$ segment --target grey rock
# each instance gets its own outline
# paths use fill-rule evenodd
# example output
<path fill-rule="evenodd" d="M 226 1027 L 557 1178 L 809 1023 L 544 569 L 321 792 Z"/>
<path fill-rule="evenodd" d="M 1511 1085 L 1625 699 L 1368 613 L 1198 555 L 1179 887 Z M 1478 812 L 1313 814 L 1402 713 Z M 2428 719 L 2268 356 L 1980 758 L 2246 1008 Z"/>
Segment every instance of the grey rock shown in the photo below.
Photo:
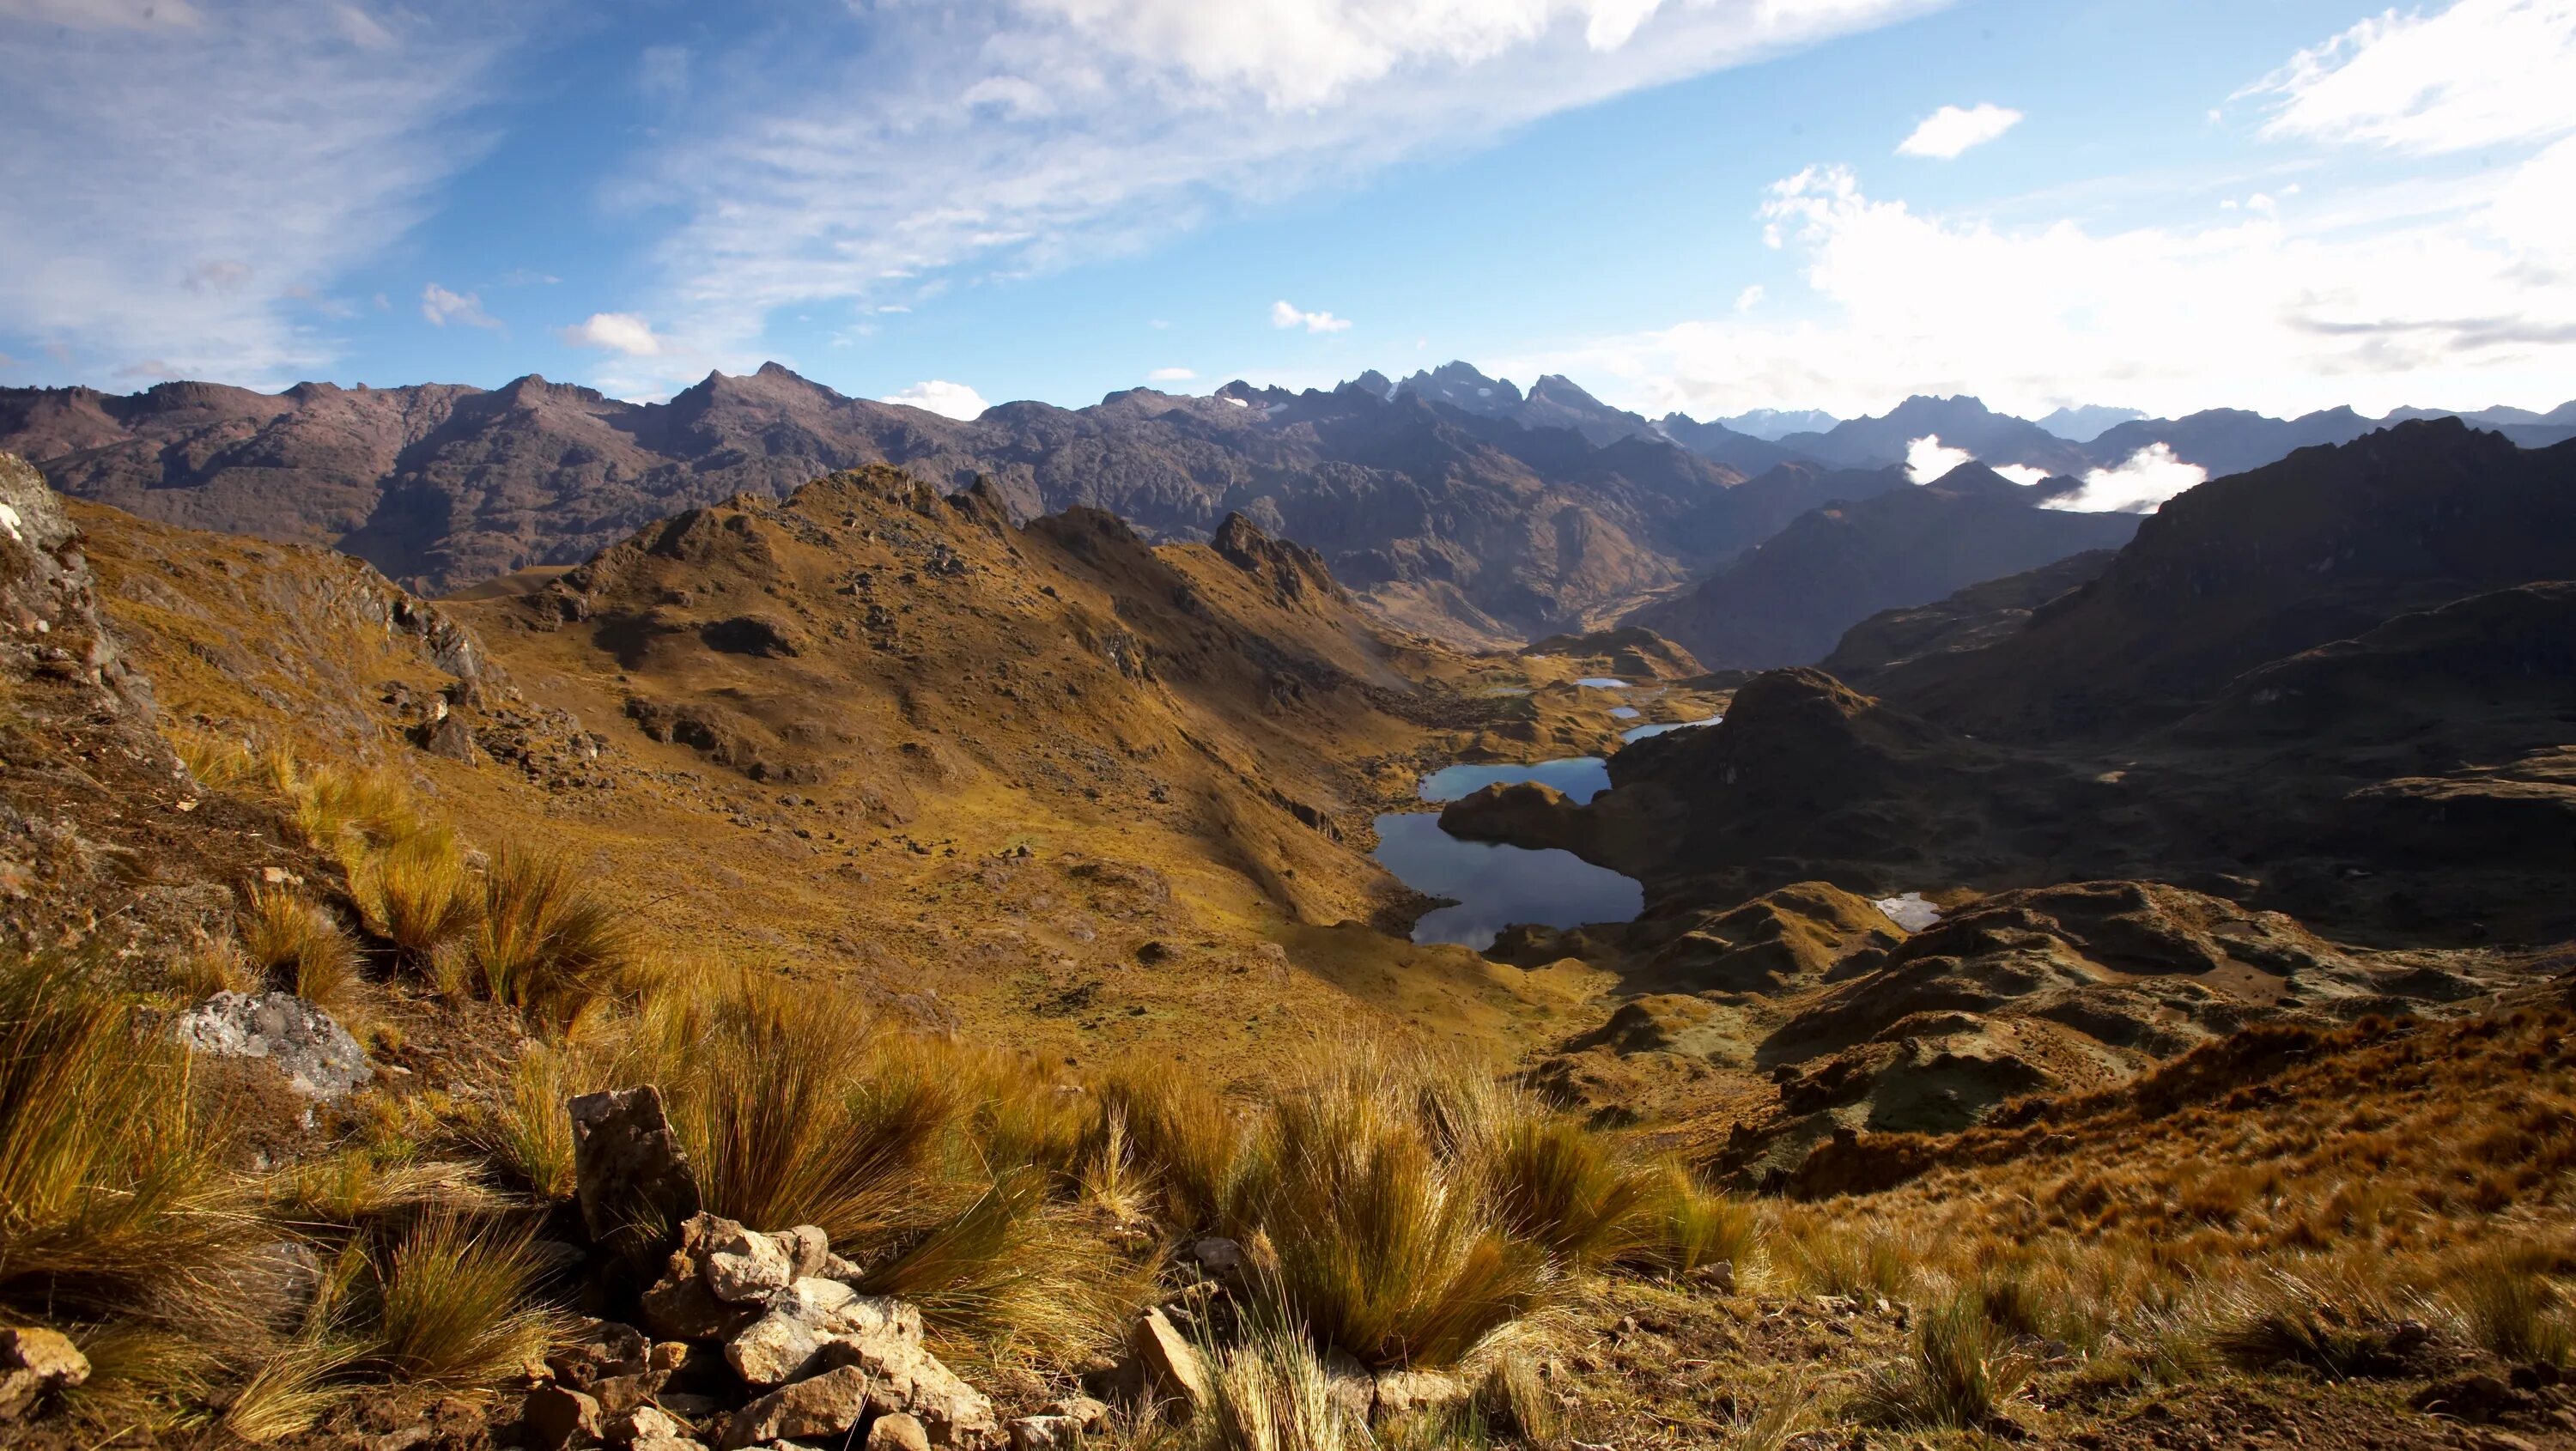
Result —
<path fill-rule="evenodd" d="M 766 1314 L 730 1339 L 724 1351 L 728 1362 L 747 1384 L 764 1389 L 785 1383 L 808 1371 L 828 1345 L 856 1351 L 864 1347 L 881 1356 L 897 1356 L 903 1349 L 919 1350 L 924 1332 L 918 1309 L 891 1298 L 863 1296 L 839 1281 L 807 1276 L 770 1300 Z"/>
<path fill-rule="evenodd" d="M 312 1004 L 287 992 L 250 994 L 225 991 L 181 1016 L 173 1028 L 176 1040 L 192 1052 L 221 1057 L 266 1059 L 284 1073 L 292 1090 L 318 1102 L 333 1102 L 371 1080 L 375 1073 L 360 1045 L 344 1027 Z"/>
<path fill-rule="evenodd" d="M 595 1242 L 638 1248 L 635 1226 L 677 1226 L 701 1213 L 701 1199 L 686 1153 L 671 1126 L 657 1087 L 647 1085 L 574 1097 L 567 1105 L 574 1133 L 577 1194 L 585 1224 Z"/>

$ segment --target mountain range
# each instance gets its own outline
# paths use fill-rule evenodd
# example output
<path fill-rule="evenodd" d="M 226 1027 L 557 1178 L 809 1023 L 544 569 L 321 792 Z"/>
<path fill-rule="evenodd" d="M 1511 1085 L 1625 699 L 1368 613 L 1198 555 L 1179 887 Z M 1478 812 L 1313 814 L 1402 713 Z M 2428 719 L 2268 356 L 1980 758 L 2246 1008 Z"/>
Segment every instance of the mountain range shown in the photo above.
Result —
<path fill-rule="evenodd" d="M 1026 401 L 995 406 L 971 421 L 845 396 L 772 363 L 744 377 L 715 373 L 663 403 L 632 403 L 529 375 L 492 391 L 442 383 L 373 390 L 307 382 L 278 394 L 183 381 L 119 397 L 84 388 L 0 390 L 0 446 L 33 459 L 63 491 L 170 523 L 342 548 L 422 591 L 447 593 L 534 566 L 569 566 L 656 519 L 742 494 L 778 499 L 812 476 L 872 463 L 895 464 L 949 493 L 986 478 L 1013 519 L 1087 506 L 1115 512 L 1150 540 L 1204 540 L 1230 512 L 1316 550 L 1361 603 L 1397 627 L 1485 647 L 1604 625 L 1716 575 L 1811 508 L 1882 492 L 1925 438 L 2004 470 L 2074 479 L 2159 443 L 2215 474 L 2253 467 L 2310 444 L 2348 442 L 2376 425 L 2347 409 L 2282 421 L 2224 409 L 2173 420 L 2127 420 L 2082 444 L 1968 398 L 1915 397 L 1877 418 L 1738 417 L 1752 428 L 1823 424 L 1769 438 L 1676 414 L 1657 420 L 1606 405 L 1563 376 L 1545 375 L 1526 391 L 1456 361 L 1394 382 L 1374 372 L 1325 393 L 1230 383 L 1203 398 L 1132 389 L 1079 410 Z M 2496 409 L 2479 419 L 2527 446 L 2576 433 L 2576 404 L 2543 415 Z M 2039 520 L 2019 536 L 2082 538 L 2067 553 L 2101 542 L 2105 529 Z M 1923 599 L 1870 598 L 1874 608 L 1925 604 L 1976 577 L 1943 572 Z M 1854 622 L 1839 614 L 1796 622 L 1802 649 Z M 1996 573 L 2049 562 L 1995 553 Z"/>

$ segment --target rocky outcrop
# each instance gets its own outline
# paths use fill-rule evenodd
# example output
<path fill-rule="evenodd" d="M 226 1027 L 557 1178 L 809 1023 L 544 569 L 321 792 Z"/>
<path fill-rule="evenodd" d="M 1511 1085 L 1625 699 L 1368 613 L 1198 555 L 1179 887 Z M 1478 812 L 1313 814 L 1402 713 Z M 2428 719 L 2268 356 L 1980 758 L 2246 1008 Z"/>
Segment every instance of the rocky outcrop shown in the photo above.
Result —
<path fill-rule="evenodd" d="M 612 1243 L 646 1225 L 655 1229 L 688 1222 L 700 1212 L 700 1195 L 685 1149 L 668 1120 L 658 1088 L 648 1085 L 632 1089 L 606 1091 L 572 1098 L 568 1107 L 573 1132 L 578 1203 L 593 1242 Z"/>
<path fill-rule="evenodd" d="M 342 1025 L 314 1005 L 288 992 L 253 994 L 222 991 L 177 1019 L 172 1034 L 189 1051 L 213 1057 L 263 1060 L 277 1068 L 293 1091 L 317 1102 L 334 1102 L 373 1079 L 374 1071 L 363 1048 Z"/>

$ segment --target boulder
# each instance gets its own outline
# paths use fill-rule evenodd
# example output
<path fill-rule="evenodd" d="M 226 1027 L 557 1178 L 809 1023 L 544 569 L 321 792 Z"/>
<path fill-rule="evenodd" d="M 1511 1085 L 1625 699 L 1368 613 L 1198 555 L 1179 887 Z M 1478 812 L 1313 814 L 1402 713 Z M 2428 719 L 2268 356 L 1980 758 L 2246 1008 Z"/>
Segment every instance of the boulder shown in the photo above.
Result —
<path fill-rule="evenodd" d="M 871 1409 L 871 1375 L 859 1365 L 842 1366 L 772 1392 L 744 1406 L 728 1423 L 721 1445 L 731 1451 L 788 1438 L 816 1440 L 841 1437 L 856 1429 Z"/>
<path fill-rule="evenodd" d="M 0 1328 L 0 1422 L 15 1420 L 31 1412 L 46 1395 L 80 1386 L 88 1380 L 92 1368 L 82 1353 L 64 1334 L 43 1327 Z"/>
<path fill-rule="evenodd" d="M 758 1303 L 744 1304 L 718 1296 L 708 1279 L 709 1257 L 743 1244 L 746 1231 L 739 1223 L 700 1211 L 681 1221 L 677 1243 L 666 1256 L 661 1276 L 643 1292 L 640 1304 L 643 1327 L 660 1339 L 682 1341 L 728 1340 L 761 1318 L 765 1308 Z"/>
<path fill-rule="evenodd" d="M 546 1385 L 529 1392 L 522 1405 L 522 1420 L 529 1444 L 537 1451 L 567 1451 L 599 1443 L 604 1429 L 604 1418 L 598 1401 L 586 1393 L 561 1386 Z"/>
<path fill-rule="evenodd" d="M 730 1339 L 725 1350 L 726 1360 L 746 1383 L 762 1390 L 784 1384 L 808 1370 L 828 1345 L 855 1351 L 863 1347 L 880 1356 L 894 1356 L 901 1348 L 920 1349 L 924 1330 L 917 1309 L 892 1298 L 863 1296 L 839 1281 L 806 1276 L 772 1299 L 764 1315 Z"/>
<path fill-rule="evenodd" d="M 1129 1336 L 1130 1357 L 1143 1372 L 1144 1389 L 1160 1402 L 1177 1402 L 1183 1419 L 1208 1398 L 1208 1383 L 1197 1351 L 1158 1308 L 1150 1308 L 1138 1319 Z"/>
<path fill-rule="evenodd" d="M 702 1272 L 707 1287 L 716 1298 L 731 1305 L 765 1304 L 771 1295 L 787 1288 L 794 1277 L 794 1263 L 789 1252 L 773 1236 L 748 1230 L 733 1221 L 717 1220 L 706 1238 Z"/>
<path fill-rule="evenodd" d="M 1375 1380 L 1364 1366 L 1349 1352 L 1335 1348 L 1325 1352 L 1322 1358 L 1327 1400 L 1349 1425 L 1362 1428 L 1370 1426 L 1376 1403 L 1377 1391 Z"/>
<path fill-rule="evenodd" d="M 179 1017 L 173 1031 L 175 1039 L 190 1051 L 214 1056 L 270 1060 L 284 1075 L 293 1091 L 319 1102 L 333 1102 L 371 1080 L 374 1072 L 361 1046 L 345 1028 L 309 1002 L 286 992 L 255 994 L 224 991 Z"/>
<path fill-rule="evenodd" d="M 545 1365 L 558 1382 L 581 1391 L 606 1378 L 636 1375 L 654 1367 L 649 1362 L 650 1347 L 643 1334 L 632 1327 L 614 1321 L 593 1321 L 547 1355 Z"/>
<path fill-rule="evenodd" d="M 658 1089 L 647 1085 L 574 1097 L 568 1106 L 575 1142 L 577 1196 L 586 1226 L 595 1242 L 614 1243 L 640 1225 L 659 1227 L 679 1224 L 700 1213 L 701 1201 L 688 1158 L 669 1122 Z"/>
<path fill-rule="evenodd" d="M 907 1414 L 897 1412 L 880 1415 L 870 1424 L 864 1445 L 865 1451 L 929 1451 L 930 1445 L 925 1429 L 917 1419 Z"/>
<path fill-rule="evenodd" d="M 1206 1275 L 1221 1279 L 1233 1277 L 1241 1271 L 1244 1261 L 1244 1252 L 1240 1243 L 1230 1238 L 1212 1236 L 1197 1240 L 1190 1246 L 1189 1256 Z"/>
<path fill-rule="evenodd" d="M 604 1426 L 605 1439 L 613 1445 L 666 1446 L 673 1442 L 695 1444 L 693 1433 L 689 1427 L 663 1409 L 649 1405 L 607 1414 Z"/>
<path fill-rule="evenodd" d="M 1396 1370 L 1381 1372 L 1375 1379 L 1374 1423 L 1386 1426 L 1418 1415 L 1444 1413 L 1466 1404 L 1472 1391 L 1466 1383 L 1448 1374 L 1426 1371 Z"/>
<path fill-rule="evenodd" d="M 911 1336 L 829 1341 L 818 1354 L 819 1361 L 836 1369 L 856 1368 L 868 1375 L 870 1404 L 877 1414 L 906 1413 L 920 1422 L 931 1445 L 975 1451 L 999 1447 L 1006 1441 L 992 1403 L 919 1345 L 917 1329 Z M 917 1326 L 917 1313 L 902 1307 Z"/>
<path fill-rule="evenodd" d="M 1012 1451 L 1072 1451 L 1082 1440 L 1080 1428 L 1069 1417 L 1042 1414 L 1019 1417 L 1009 1423 L 1008 1430 Z"/>

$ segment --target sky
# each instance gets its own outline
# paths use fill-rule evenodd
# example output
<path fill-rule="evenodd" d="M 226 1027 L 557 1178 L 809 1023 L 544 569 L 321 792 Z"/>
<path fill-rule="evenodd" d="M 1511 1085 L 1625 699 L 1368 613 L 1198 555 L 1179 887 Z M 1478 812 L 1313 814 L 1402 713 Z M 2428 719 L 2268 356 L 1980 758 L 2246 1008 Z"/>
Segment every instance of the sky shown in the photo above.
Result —
<path fill-rule="evenodd" d="M 1200 393 L 1235 377 L 1299 388 L 1464 359 L 1502 377 L 1562 373 L 1615 405 L 1708 418 L 1764 407 L 1879 413 L 1911 393 L 1970 393 L 2025 417 L 2080 403 L 2147 410 L 2555 406 L 2576 391 L 2576 0 L 2445 0 L 2392 10 L 2335 0 L 739 0 L 0 0 L 0 384 L 137 389 L 161 381 L 497 384 L 530 372 L 641 400 L 773 359 L 835 389 L 961 413 L 1018 397 L 1078 406 L 1136 385 Z"/>

